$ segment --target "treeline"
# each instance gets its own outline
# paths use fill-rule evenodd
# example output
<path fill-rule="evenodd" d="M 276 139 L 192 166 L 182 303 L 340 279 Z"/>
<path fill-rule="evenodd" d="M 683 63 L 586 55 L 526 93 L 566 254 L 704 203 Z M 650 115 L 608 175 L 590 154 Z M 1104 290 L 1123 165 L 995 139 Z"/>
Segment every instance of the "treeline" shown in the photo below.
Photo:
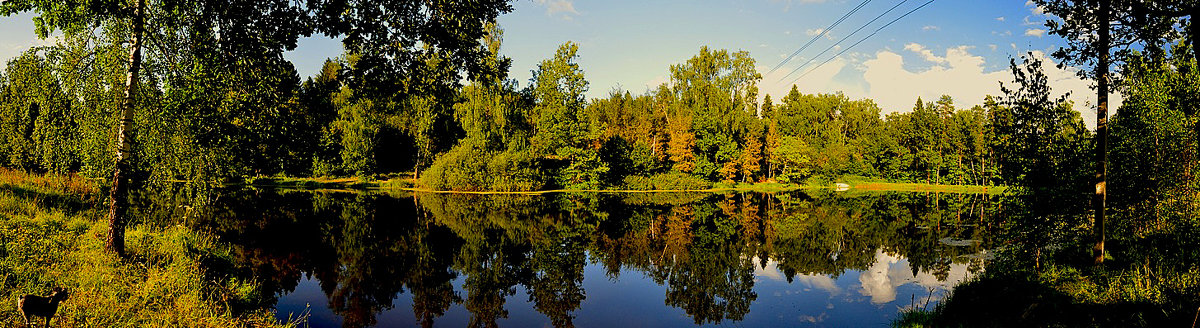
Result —
<path fill-rule="evenodd" d="M 927 102 L 919 98 L 912 110 L 881 117 L 881 110 L 872 100 L 851 100 L 841 94 L 803 94 L 795 87 L 777 103 L 768 95 L 760 99 L 757 84 L 761 77 L 748 53 L 704 48 L 688 61 L 670 67 L 670 81 L 639 95 L 615 89 L 605 98 L 584 101 L 588 84 L 576 61 L 577 45 L 567 42 L 551 58 L 540 63 L 527 88 L 518 90 L 516 80 L 475 81 L 462 89 L 453 115 L 466 135 L 423 172 L 422 183 L 436 189 L 475 190 L 598 189 L 700 189 L 722 184 L 774 181 L 797 184 L 829 181 L 851 176 L 940 184 L 1002 185 L 1035 181 L 1048 186 L 1079 174 L 1061 174 L 1057 168 L 1085 165 L 1081 156 L 1091 137 L 1069 102 L 1048 99 L 1049 89 L 1024 80 L 1000 98 L 987 97 L 983 105 L 959 109 L 949 95 Z M 1040 63 L 1014 64 L 1014 73 L 1027 66 L 1041 75 Z"/>
<path fill-rule="evenodd" d="M 615 89 L 606 98 L 586 100 L 589 84 L 577 62 L 578 45 L 568 42 L 539 64 L 527 86 L 507 77 L 510 60 L 500 55 L 502 31 L 492 25 L 479 45 L 482 66 L 498 74 L 475 74 L 459 87 L 459 69 L 430 54 L 408 69 L 427 81 L 409 83 L 412 90 L 389 93 L 373 89 L 356 73 L 362 57 L 351 53 L 326 63 L 319 73 L 301 83 L 291 64 L 280 57 L 221 59 L 215 50 L 175 61 L 167 56 L 146 65 L 150 76 L 135 119 L 134 166 L 139 175 L 152 180 L 226 181 L 261 175 L 312 176 L 376 176 L 413 171 L 425 187 L 450 190 L 629 189 L 698 189 L 752 182 L 821 183 L 854 176 L 921 183 L 1082 187 L 1087 178 L 1087 154 L 1092 137 L 1069 101 L 1052 97 L 1039 61 L 1012 62 L 1015 83 L 1006 84 L 1002 96 L 985 98 L 982 105 L 960 109 L 949 95 L 929 102 L 919 98 L 912 109 L 882 116 L 880 107 L 868 99 L 852 100 L 841 94 L 803 94 L 794 86 L 783 98 L 761 97 L 757 84 L 761 77 L 748 53 L 702 48 L 696 56 L 669 68 L 670 81 L 639 95 Z M 53 47 L 34 49 L 8 63 L 0 81 L 0 165 L 41 172 L 78 172 L 101 178 L 110 172 L 115 125 L 114 104 L 120 97 L 121 69 L 94 61 L 119 61 L 123 51 L 118 43 L 105 44 L 74 36 Z M 1114 148 L 1113 158 L 1144 152 L 1140 145 Z M 1128 90 L 1162 91 L 1130 81 Z M 1116 128 L 1112 139 L 1141 138 L 1127 133 Z M 1124 123 L 1131 119 L 1119 114 L 1116 126 L 1167 122 Z M 1168 60 L 1160 56 L 1136 65 Z M 1127 107 L 1141 106 L 1134 97 Z"/>

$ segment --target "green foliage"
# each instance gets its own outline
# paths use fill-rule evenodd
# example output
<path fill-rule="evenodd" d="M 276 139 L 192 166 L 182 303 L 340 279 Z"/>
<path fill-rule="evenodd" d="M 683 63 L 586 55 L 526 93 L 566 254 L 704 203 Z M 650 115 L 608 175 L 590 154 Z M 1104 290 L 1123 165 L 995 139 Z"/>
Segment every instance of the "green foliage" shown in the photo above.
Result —
<path fill-rule="evenodd" d="M 487 190 L 492 184 L 491 176 L 488 167 L 490 157 L 488 152 L 475 145 L 463 143 L 457 146 L 438 157 L 424 173 L 421 179 L 424 185 L 437 190 L 457 190 L 470 191 Z"/>
<path fill-rule="evenodd" d="M 375 160 L 377 137 L 382 125 L 381 119 L 376 115 L 373 109 L 376 105 L 373 101 L 366 99 L 352 100 L 353 96 L 350 90 L 344 88 L 334 100 L 338 108 L 338 119 L 331 123 L 332 132 L 340 137 L 340 161 L 343 169 L 348 173 L 361 176 L 375 172 Z"/>
<path fill-rule="evenodd" d="M 82 136 L 78 132 L 81 118 L 78 112 L 72 108 L 73 103 L 53 72 L 53 68 L 47 60 L 31 50 L 8 62 L 3 78 L 7 82 L 0 85 L 0 156 L 5 166 L 40 172 L 64 173 L 78 170 L 81 164 L 79 145 Z"/>
<path fill-rule="evenodd" d="M 1142 56 L 1131 58 L 1126 66 L 1126 98 L 1112 122 L 1113 135 L 1110 140 L 1112 147 L 1110 158 L 1115 164 L 1110 171 L 1112 187 L 1110 196 L 1112 207 L 1128 210 L 1127 217 L 1115 225 L 1127 233 L 1141 234 L 1145 227 L 1174 224 L 1173 220 L 1167 220 L 1175 213 L 1192 213 L 1193 191 L 1198 182 L 1195 173 L 1197 166 L 1196 150 L 1200 148 L 1196 129 L 1200 87 L 1200 74 L 1194 61 L 1186 53 L 1187 46 L 1178 45 L 1170 58 Z"/>
<path fill-rule="evenodd" d="M 608 164 L 602 161 L 599 152 L 595 149 L 587 148 L 563 147 L 558 149 L 556 154 L 558 158 L 567 159 L 567 164 L 560 169 L 557 176 L 557 184 L 565 189 L 580 190 L 589 190 L 600 189 L 604 178 L 609 171 Z"/>
<path fill-rule="evenodd" d="M 811 174 L 810 167 L 810 160 L 811 148 L 801 138 L 789 136 L 786 136 L 781 139 L 779 147 L 775 150 L 776 156 L 773 163 L 780 168 L 781 173 L 777 178 L 781 181 L 787 183 L 801 183 L 807 179 Z"/>
<path fill-rule="evenodd" d="M 1000 110 L 1006 112 L 998 115 L 1007 119 L 995 122 L 995 133 L 998 138 L 1012 142 L 999 145 L 996 149 L 1005 179 L 1034 190 L 1054 190 L 1053 195 L 1074 195 L 1071 191 L 1086 190 L 1088 171 L 1086 150 L 1090 149 L 1089 134 L 1084 128 L 1079 113 L 1071 109 L 1073 104 L 1062 97 L 1052 100 L 1047 78 L 1041 68 L 1041 61 L 1027 55 L 1023 65 L 1018 65 L 1012 59 L 1011 67 L 1018 89 L 1013 89 L 1003 86 L 1006 107 Z"/>
<path fill-rule="evenodd" d="M 564 153 L 573 153 L 577 150 L 563 150 L 568 147 L 583 148 L 590 135 L 582 115 L 586 102 L 584 96 L 589 84 L 584 78 L 584 73 L 579 67 L 577 60 L 578 45 L 572 42 L 568 42 L 560 46 L 552 58 L 542 61 L 534 72 L 532 80 L 532 93 L 535 103 L 532 114 L 534 122 L 534 132 L 531 143 L 536 153 L 545 155 L 554 156 L 573 161 L 575 159 L 563 157 Z"/>
<path fill-rule="evenodd" d="M 682 64 L 671 66 L 671 89 L 676 100 L 674 116 L 685 115 L 690 116 L 690 134 L 694 136 L 694 143 L 691 148 L 694 154 L 694 167 L 690 171 L 708 179 L 717 179 L 719 171 L 725 164 L 736 160 L 741 151 L 738 141 L 743 138 L 749 121 L 757 118 L 758 82 L 762 76 L 754 69 L 754 61 L 746 51 L 731 53 L 725 50 L 711 50 L 703 46 L 697 55 Z"/>
<path fill-rule="evenodd" d="M 467 135 L 459 143 L 472 142 L 489 151 L 529 149 L 540 161 L 551 187 L 599 188 L 622 185 L 647 188 L 644 178 L 670 170 L 724 183 L 778 180 L 798 184 L 812 177 L 831 182 L 848 175 L 885 178 L 894 181 L 963 185 L 1025 184 L 1031 181 L 1067 187 L 1077 184 L 1082 150 L 1089 137 L 1067 103 L 1041 110 L 1048 101 L 1024 107 L 1005 106 L 995 98 L 987 97 L 984 105 L 960 110 L 948 95 L 928 103 L 918 99 L 913 111 L 880 117 L 882 111 L 871 99 L 852 100 L 840 94 L 804 95 L 795 87 L 777 103 L 756 105 L 758 76 L 746 54 L 704 48 L 684 64 L 671 66 L 671 82 L 639 96 L 615 89 L 605 98 L 584 102 L 582 95 L 587 83 L 576 63 L 578 47 L 568 42 L 553 57 L 541 63 L 529 88 L 516 92 L 515 83 L 479 80 L 463 88 L 455 116 Z M 1044 122 L 1036 120 L 1043 112 L 1057 115 Z M 484 40 L 490 49 L 498 49 L 498 39 Z M 1057 132 L 1040 135 L 1028 134 L 1046 129 Z M 1029 180 L 1026 171 L 1041 167 Z M 1029 88 L 1028 98 L 1040 92 Z M 1042 177 L 1064 178 L 1060 182 Z"/>
<path fill-rule="evenodd" d="M 6 191 L 0 194 L 0 240 L 0 282 L 4 290 L 3 299 L 13 299 L 26 294 L 45 295 L 52 287 L 66 287 L 71 295 L 62 303 L 54 320 L 55 325 L 72 326 L 102 325 L 116 327 L 187 326 L 214 327 L 243 326 L 273 327 L 278 326 L 296 326 L 297 323 L 278 323 L 264 306 L 259 283 L 233 267 L 214 264 L 232 262 L 230 245 L 218 242 L 211 236 L 178 225 L 167 228 L 140 226 L 129 231 L 129 249 L 136 259 L 127 261 L 117 260 L 103 249 L 103 242 L 95 237 L 108 228 L 104 220 L 93 220 L 100 210 L 99 187 L 76 176 L 36 176 L 0 170 L 0 185 Z M 15 308 L 15 302 L 0 304 L 0 323 L 15 325 L 22 320 Z"/>
<path fill-rule="evenodd" d="M 480 191 L 526 191 L 539 190 L 545 185 L 544 178 L 536 159 L 521 151 L 489 151 L 474 143 L 462 143 L 438 157 L 420 178 L 424 186 L 437 190 Z"/>
<path fill-rule="evenodd" d="M 713 183 L 702 178 L 696 176 L 678 172 L 669 172 L 667 173 L 657 174 L 649 177 L 633 175 L 624 178 L 622 189 L 635 190 L 703 190 L 711 188 Z"/>

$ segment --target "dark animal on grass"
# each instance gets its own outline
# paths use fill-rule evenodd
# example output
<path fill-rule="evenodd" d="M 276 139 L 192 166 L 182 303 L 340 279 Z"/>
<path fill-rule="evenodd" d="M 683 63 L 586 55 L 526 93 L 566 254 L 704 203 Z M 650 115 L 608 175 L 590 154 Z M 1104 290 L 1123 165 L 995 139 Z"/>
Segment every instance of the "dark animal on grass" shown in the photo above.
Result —
<path fill-rule="evenodd" d="M 46 318 L 45 324 L 48 328 L 52 317 L 56 314 L 59 304 L 68 297 L 68 292 L 65 288 L 55 287 L 49 297 L 45 297 L 34 295 L 26 295 L 19 298 L 18 303 L 18 309 L 24 318 L 26 326 L 31 325 L 30 316 Z"/>

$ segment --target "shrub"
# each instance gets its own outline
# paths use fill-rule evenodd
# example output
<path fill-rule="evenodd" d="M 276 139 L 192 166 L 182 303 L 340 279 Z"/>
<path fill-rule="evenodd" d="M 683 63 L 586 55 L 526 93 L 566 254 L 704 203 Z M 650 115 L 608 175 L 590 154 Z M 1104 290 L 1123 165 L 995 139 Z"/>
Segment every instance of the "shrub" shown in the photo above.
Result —
<path fill-rule="evenodd" d="M 662 174 L 658 174 L 651 177 L 652 182 L 657 190 L 695 190 L 711 188 L 712 183 L 700 177 L 679 172 L 669 172 Z"/>
<path fill-rule="evenodd" d="M 488 151 L 468 143 L 462 143 L 438 157 L 422 175 L 419 182 L 425 187 L 438 190 L 475 191 L 493 190 L 498 191 L 527 191 L 540 189 L 545 185 L 543 175 L 535 158 L 522 151 L 506 151 L 502 152 Z"/>
<path fill-rule="evenodd" d="M 541 189 L 544 185 L 544 177 L 535 159 L 526 152 L 516 151 L 507 151 L 497 154 L 491 158 L 488 168 L 493 178 L 491 189 L 497 191 L 529 191 Z"/>
<path fill-rule="evenodd" d="M 697 190 L 708 189 L 712 187 L 712 183 L 696 176 L 674 171 L 666 173 L 654 175 L 650 177 L 638 176 L 628 176 L 623 181 L 624 185 L 624 189 L 635 190 Z"/>
<path fill-rule="evenodd" d="M 632 175 L 630 176 L 626 176 L 623 180 L 623 189 L 632 190 L 653 190 L 654 186 L 652 181 L 649 177 Z"/>

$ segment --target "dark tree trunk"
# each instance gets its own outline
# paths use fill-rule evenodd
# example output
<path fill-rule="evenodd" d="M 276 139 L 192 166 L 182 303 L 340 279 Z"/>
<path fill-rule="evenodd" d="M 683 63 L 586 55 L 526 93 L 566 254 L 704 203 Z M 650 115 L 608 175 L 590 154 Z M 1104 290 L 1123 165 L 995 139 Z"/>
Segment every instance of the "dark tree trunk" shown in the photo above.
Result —
<path fill-rule="evenodd" d="M 1200 64 L 1200 41 L 1197 40 L 1200 39 L 1200 15 L 1200 3 L 1192 7 L 1188 13 L 1190 19 L 1189 34 L 1189 41 L 1190 41 L 1194 59 Z"/>
<path fill-rule="evenodd" d="M 1098 34 L 1098 60 L 1096 69 L 1097 89 L 1097 120 L 1095 154 L 1097 165 L 1095 191 L 1093 202 L 1095 219 L 1093 228 L 1094 238 L 1093 256 L 1095 264 L 1102 264 L 1104 260 L 1106 213 L 1107 144 L 1108 131 L 1107 126 L 1107 119 L 1109 84 L 1109 59 L 1110 36 L 1109 27 L 1111 5 L 1110 0 L 1099 0 Z"/>
<path fill-rule="evenodd" d="M 134 10 L 132 38 L 130 51 L 129 64 L 125 93 L 120 105 L 121 116 L 118 127 L 115 157 L 115 166 L 111 183 L 109 198 L 109 228 L 106 238 L 106 249 L 120 256 L 125 256 L 124 239 L 124 231 L 128 220 L 127 216 L 129 189 L 129 179 L 132 129 L 139 74 L 142 62 L 142 51 L 144 28 L 144 14 L 145 0 L 139 0 Z"/>

